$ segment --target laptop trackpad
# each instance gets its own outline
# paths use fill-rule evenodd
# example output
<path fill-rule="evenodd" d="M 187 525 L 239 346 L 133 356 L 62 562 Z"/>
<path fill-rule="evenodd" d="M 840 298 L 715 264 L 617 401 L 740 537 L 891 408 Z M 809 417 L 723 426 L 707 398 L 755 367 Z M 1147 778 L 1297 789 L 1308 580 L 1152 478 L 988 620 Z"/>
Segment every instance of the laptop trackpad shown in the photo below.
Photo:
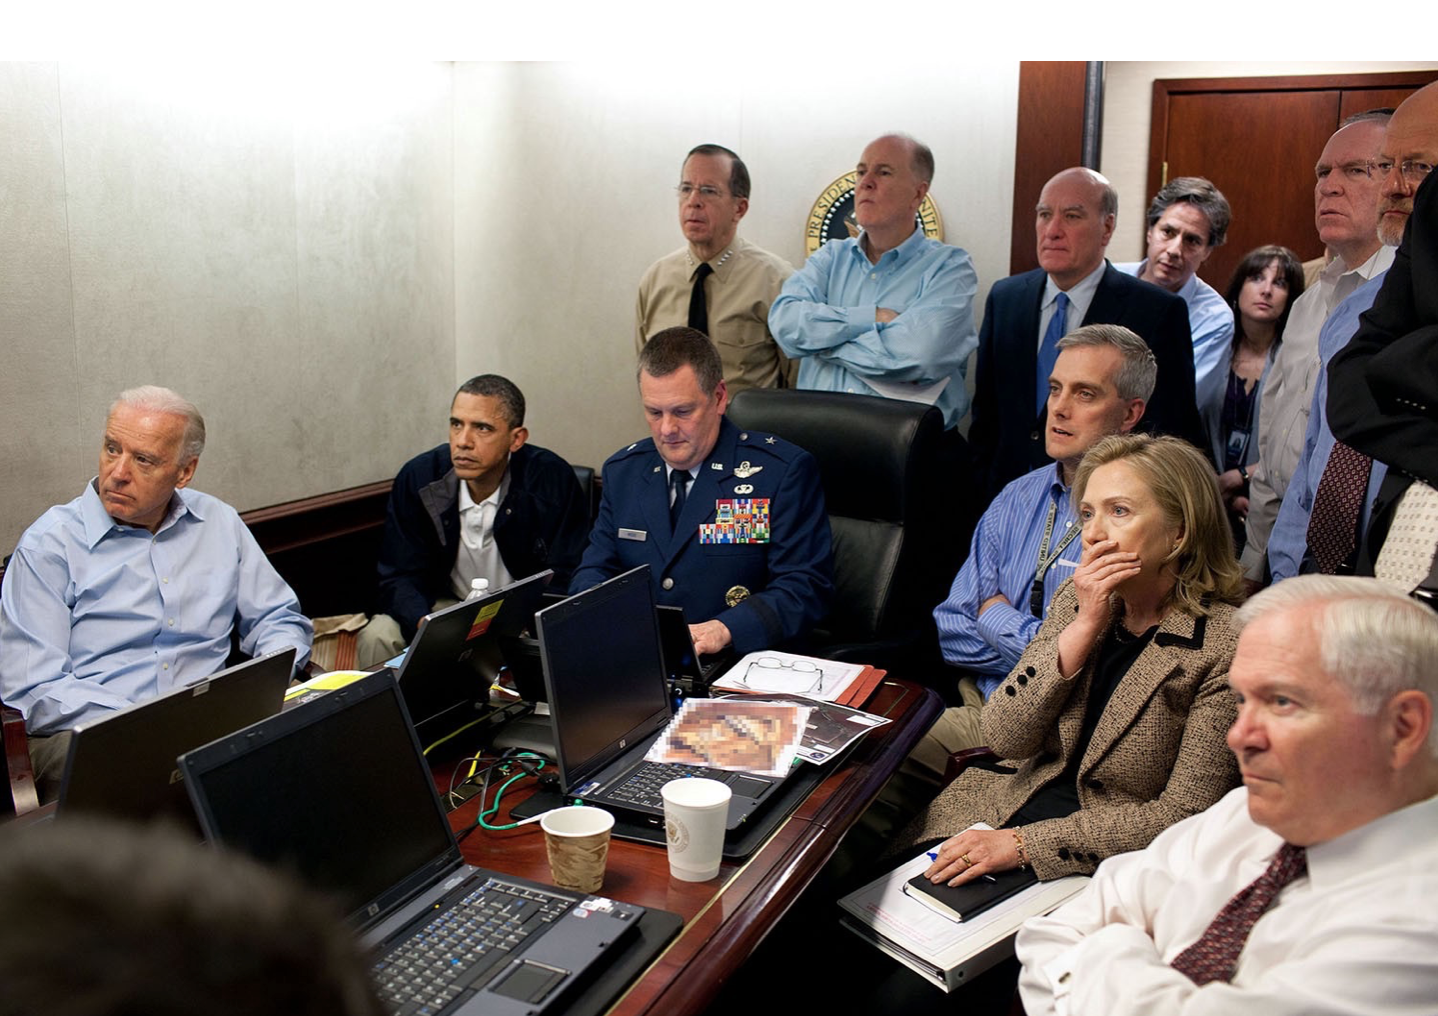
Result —
<path fill-rule="evenodd" d="M 746 776 L 740 775 L 730 781 L 731 791 L 735 796 L 749 798 L 757 800 L 763 797 L 774 785 L 772 781 L 759 780 Z"/>
<path fill-rule="evenodd" d="M 524 960 L 514 966 L 511 971 L 489 989 L 494 993 L 528 1003 L 539 1003 L 568 975 L 566 971 L 528 960 Z"/>

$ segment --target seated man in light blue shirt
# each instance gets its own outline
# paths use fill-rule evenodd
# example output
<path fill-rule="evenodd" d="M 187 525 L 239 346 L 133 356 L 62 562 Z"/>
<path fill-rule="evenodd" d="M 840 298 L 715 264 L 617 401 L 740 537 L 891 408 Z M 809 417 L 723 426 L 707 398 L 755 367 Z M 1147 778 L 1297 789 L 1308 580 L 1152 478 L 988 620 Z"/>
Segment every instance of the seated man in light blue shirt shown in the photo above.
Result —
<path fill-rule="evenodd" d="M 1234 314 L 1220 293 L 1196 274 L 1217 246 L 1224 244 L 1232 212 L 1224 196 L 1211 182 L 1201 177 L 1180 177 L 1168 182 L 1154 197 L 1147 212 L 1146 254 L 1143 261 L 1114 265 L 1120 271 L 1166 289 L 1183 299 L 1189 308 L 1197 400 L 1200 407 L 1212 400 L 1215 386 L 1227 383 L 1227 365 L 1234 333 Z"/>
<path fill-rule="evenodd" d="M 981 744 L 979 716 L 983 703 L 1010 673 L 1042 622 L 1056 589 L 1070 577 L 1082 551 L 1076 514 L 1068 492 L 1077 467 L 1086 451 L 1106 436 L 1131 431 L 1142 418 L 1158 377 L 1155 357 L 1143 339 L 1122 325 L 1086 325 L 1063 337 L 1049 382 L 1045 439 L 1046 453 L 1056 461 L 1007 484 L 980 519 L 969 556 L 957 574 L 948 598 L 934 612 L 944 659 L 966 673 L 958 682 L 963 705 L 947 709 L 909 758 L 941 779 L 950 753 Z"/>
<path fill-rule="evenodd" d="M 294 646 L 299 668 L 308 660 L 313 631 L 291 590 L 275 571 L 234 509 L 216 498 L 188 489 L 205 441 L 204 421 L 195 407 L 169 389 L 147 386 L 123 392 L 110 409 L 102 442 L 98 474 L 75 500 L 47 511 L 22 536 L 4 576 L 0 600 L 0 697 L 24 714 L 41 798 L 57 792 L 71 728 L 209 676 L 224 667 L 237 630 L 240 650 L 254 656 Z"/>
<path fill-rule="evenodd" d="M 904 398 L 932 403 L 942 411 L 946 429 L 953 431 L 969 409 L 965 377 L 968 358 L 978 344 L 972 306 L 978 279 L 967 251 L 926 238 L 915 217 L 928 192 L 935 168 L 931 150 L 911 137 L 894 134 L 878 138 L 865 149 L 856 168 L 855 217 L 861 229 L 857 237 L 823 244 L 787 282 L 769 310 L 769 329 L 787 356 L 800 360 L 797 388 Z"/>

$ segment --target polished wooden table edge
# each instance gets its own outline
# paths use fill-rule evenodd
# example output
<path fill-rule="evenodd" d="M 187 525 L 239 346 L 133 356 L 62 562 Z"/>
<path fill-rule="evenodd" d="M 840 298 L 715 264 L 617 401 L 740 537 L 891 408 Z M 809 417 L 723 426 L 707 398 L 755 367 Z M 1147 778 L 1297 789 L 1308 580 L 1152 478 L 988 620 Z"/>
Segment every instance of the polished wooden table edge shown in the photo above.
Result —
<path fill-rule="evenodd" d="M 732 875 L 648 969 L 608 1011 L 615 1016 L 644 1013 L 680 1016 L 702 1012 L 728 978 L 737 970 L 830 859 L 845 834 L 943 710 L 942 699 L 930 689 L 911 682 L 889 678 L 883 682 L 868 710 L 887 715 L 902 710 L 882 736 L 862 739 L 846 759 L 739 869 Z M 737 908 L 720 916 L 715 914 L 734 893 L 743 894 Z"/>

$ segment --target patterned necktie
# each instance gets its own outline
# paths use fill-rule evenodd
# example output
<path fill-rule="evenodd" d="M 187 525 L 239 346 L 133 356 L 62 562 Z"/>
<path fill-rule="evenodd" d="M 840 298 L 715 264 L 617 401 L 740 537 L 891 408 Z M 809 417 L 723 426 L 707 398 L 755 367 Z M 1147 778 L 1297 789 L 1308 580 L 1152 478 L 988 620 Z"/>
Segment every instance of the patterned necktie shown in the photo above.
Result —
<path fill-rule="evenodd" d="M 714 269 L 707 262 L 703 262 L 696 269 L 689 308 L 688 326 L 708 334 L 708 319 L 704 283 L 707 276 L 713 273 Z"/>
<path fill-rule="evenodd" d="M 1172 961 L 1170 966 L 1189 977 L 1198 987 L 1214 981 L 1231 981 L 1240 953 L 1255 923 L 1271 907 L 1279 892 L 1288 884 L 1307 872 L 1305 848 L 1284 843 L 1262 875 L 1232 898 L 1222 909 L 1199 938 Z"/>
<path fill-rule="evenodd" d="M 1392 523 L 1375 562 L 1374 573 L 1377 578 L 1393 583 L 1407 593 L 1425 583 L 1430 573 L 1438 544 L 1438 492 L 1422 480 L 1414 480 L 1401 497 L 1394 511 Z"/>
<path fill-rule="evenodd" d="M 1318 570 L 1322 574 L 1334 574 L 1348 559 L 1356 548 L 1361 510 L 1369 479 L 1372 459 L 1341 442 L 1335 442 L 1315 495 L 1307 535 L 1307 543 Z"/>
<path fill-rule="evenodd" d="M 671 471 L 670 482 L 673 489 L 673 498 L 670 509 L 671 533 L 676 528 L 685 504 L 687 484 L 691 478 L 689 472 L 675 469 Z"/>
<path fill-rule="evenodd" d="M 1067 309 L 1070 301 L 1065 293 L 1060 292 L 1057 296 L 1053 315 L 1045 332 L 1039 350 L 1036 383 L 1036 415 L 1045 409 L 1049 391 L 1049 379 L 1054 367 L 1058 353 L 1057 345 L 1059 341 L 1067 332 Z"/>

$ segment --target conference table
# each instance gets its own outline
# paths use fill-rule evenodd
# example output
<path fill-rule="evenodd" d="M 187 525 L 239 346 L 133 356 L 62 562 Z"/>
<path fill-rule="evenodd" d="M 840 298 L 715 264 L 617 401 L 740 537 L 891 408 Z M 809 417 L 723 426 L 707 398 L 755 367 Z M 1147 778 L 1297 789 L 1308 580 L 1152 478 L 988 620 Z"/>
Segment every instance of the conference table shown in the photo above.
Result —
<path fill-rule="evenodd" d="M 912 682 L 885 678 L 863 709 L 893 721 L 868 733 L 832 766 L 836 767 L 745 862 L 724 862 L 717 879 L 694 884 L 671 878 L 663 847 L 615 839 L 611 842 L 605 880 L 599 895 L 677 913 L 685 921 L 681 932 L 608 1011 L 615 1016 L 683 1016 L 700 1013 L 822 869 L 845 834 L 942 710 L 942 701 L 934 691 Z M 464 857 L 470 864 L 543 882 L 551 881 L 541 832 L 536 823 L 509 830 L 475 830 L 461 841 Z M 451 813 L 451 824 L 459 834 L 472 828 L 481 802 L 474 797 Z M 491 824 L 508 823 L 508 807 L 526 796 L 511 789 Z"/>

